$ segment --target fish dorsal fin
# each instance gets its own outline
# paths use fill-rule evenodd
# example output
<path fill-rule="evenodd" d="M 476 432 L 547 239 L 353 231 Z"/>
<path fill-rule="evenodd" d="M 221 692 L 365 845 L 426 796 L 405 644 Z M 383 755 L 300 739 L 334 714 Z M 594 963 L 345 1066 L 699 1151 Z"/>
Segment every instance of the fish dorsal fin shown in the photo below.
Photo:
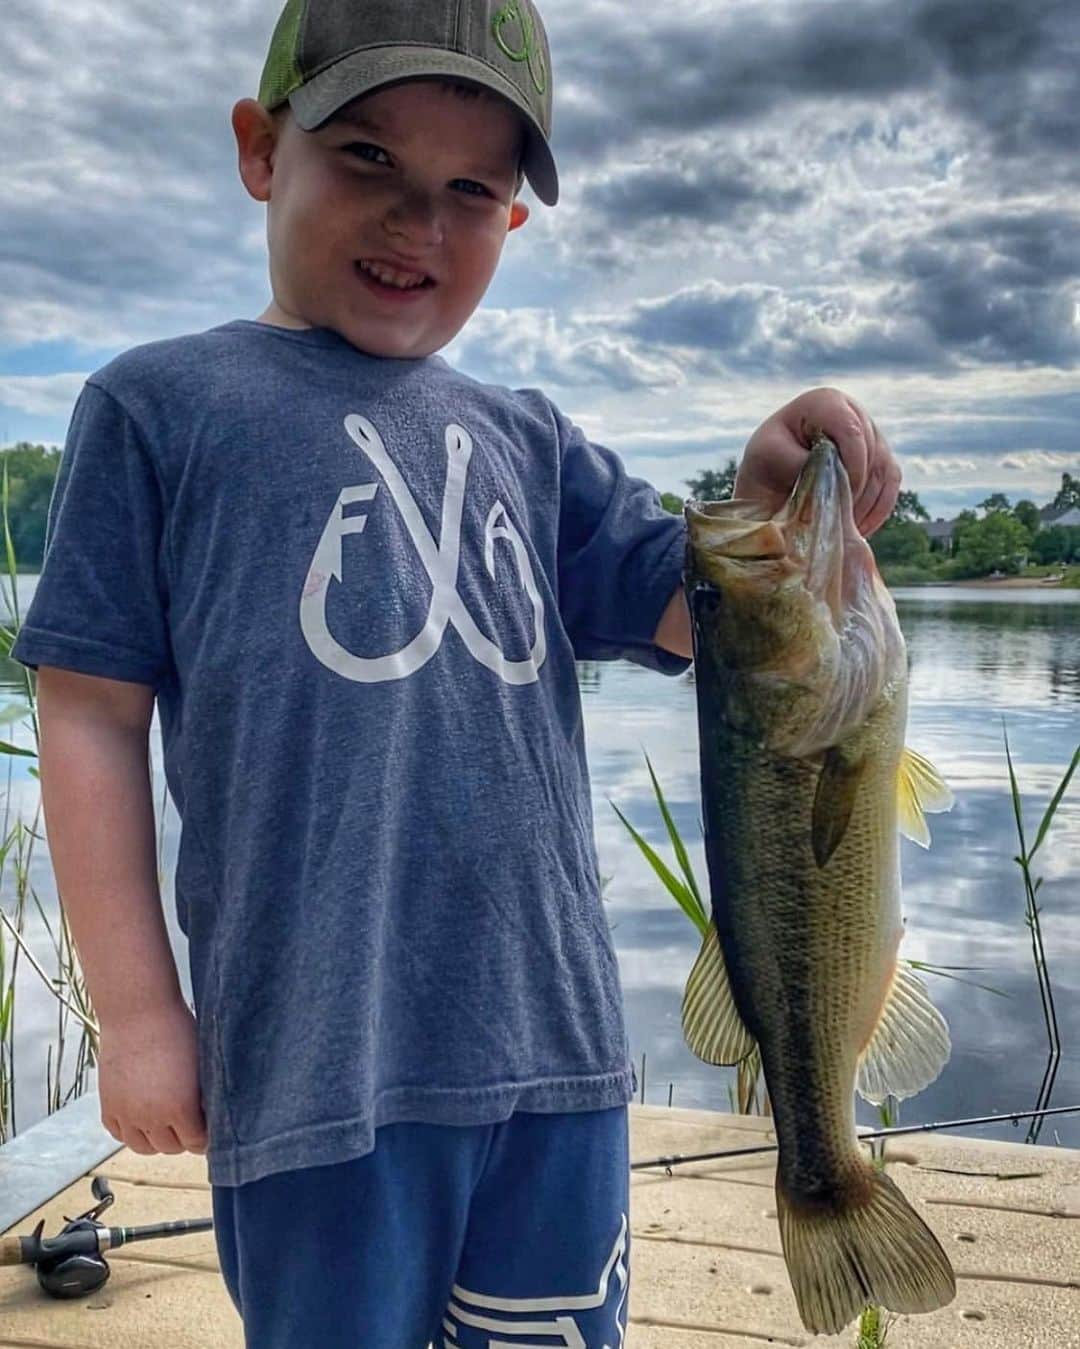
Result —
<path fill-rule="evenodd" d="M 688 979 L 682 1003 L 682 1024 L 687 1045 L 698 1058 L 713 1065 L 732 1065 L 745 1059 L 755 1047 L 755 1040 L 745 1026 L 736 1008 L 715 924 L 710 921 L 698 956 Z"/>
<path fill-rule="evenodd" d="M 900 832 L 924 848 L 930 846 L 930 835 L 924 813 L 937 813 L 949 810 L 953 806 L 955 797 L 931 762 L 910 748 L 904 748 L 898 772 L 898 820 Z"/>
<path fill-rule="evenodd" d="M 915 1095 L 937 1078 L 949 1058 L 951 1045 L 947 1024 L 939 1011 L 934 1007 L 922 982 L 906 964 L 898 962 L 877 1024 L 860 1058 L 856 1087 L 861 1097 L 878 1105 L 891 1095 L 901 1099 Z"/>

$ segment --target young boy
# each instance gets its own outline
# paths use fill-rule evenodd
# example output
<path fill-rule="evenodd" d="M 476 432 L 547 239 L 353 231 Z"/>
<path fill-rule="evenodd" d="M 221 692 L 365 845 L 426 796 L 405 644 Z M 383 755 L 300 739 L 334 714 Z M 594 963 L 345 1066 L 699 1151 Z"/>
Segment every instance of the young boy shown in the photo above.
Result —
<path fill-rule="evenodd" d="M 46 566 L 13 655 L 38 671 L 43 790 L 52 860 L 102 1028 L 98 1082 L 104 1126 L 137 1153 L 207 1152 L 221 1269 L 251 1346 L 266 1349 L 623 1343 L 629 1243 L 626 1111 L 631 1079 L 615 957 L 599 895 L 575 658 L 628 658 L 671 674 L 686 668 L 691 634 L 680 590 L 684 525 L 537 391 L 488 387 L 453 371 L 438 355 L 481 302 L 508 233 L 526 223 L 521 173 L 547 205 L 558 199 L 550 136 L 551 74 L 546 34 L 530 0 L 288 0 L 274 37 L 259 98 L 239 101 L 232 116 L 245 188 L 267 207 L 272 302 L 261 317 L 133 349 L 90 377 L 75 410 L 51 512 Z M 788 493 L 804 457 L 804 422 L 820 423 L 839 443 L 855 487 L 859 525 L 868 534 L 890 513 L 900 479 L 887 445 L 855 403 L 829 389 L 793 401 L 753 435 L 737 490 L 775 505 Z M 175 896 L 189 946 L 196 1021 L 181 994 L 157 894 L 146 736 L 157 697 L 168 782 L 182 821 Z"/>

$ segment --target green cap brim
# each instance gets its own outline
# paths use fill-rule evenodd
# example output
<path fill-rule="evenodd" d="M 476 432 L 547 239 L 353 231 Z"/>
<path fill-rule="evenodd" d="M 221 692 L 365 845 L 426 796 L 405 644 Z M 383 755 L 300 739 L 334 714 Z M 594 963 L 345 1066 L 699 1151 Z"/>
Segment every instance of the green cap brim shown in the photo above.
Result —
<path fill-rule="evenodd" d="M 352 100 L 391 84 L 426 77 L 458 79 L 483 88 L 506 99 L 524 119 L 527 140 L 523 167 L 527 180 L 541 202 L 553 207 L 559 199 L 558 174 L 546 135 L 512 83 L 491 66 L 466 55 L 433 48 L 391 46 L 360 51 L 346 57 L 311 78 L 289 95 L 290 106 L 300 128 L 312 132 Z"/>

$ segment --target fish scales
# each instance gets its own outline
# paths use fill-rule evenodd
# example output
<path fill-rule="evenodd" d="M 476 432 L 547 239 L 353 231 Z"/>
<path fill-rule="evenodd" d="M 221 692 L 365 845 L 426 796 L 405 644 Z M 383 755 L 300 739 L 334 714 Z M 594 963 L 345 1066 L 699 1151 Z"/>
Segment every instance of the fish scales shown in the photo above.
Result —
<path fill-rule="evenodd" d="M 836 1332 L 872 1300 L 903 1312 L 944 1306 L 956 1291 L 951 1266 L 936 1240 L 890 1180 L 873 1171 L 858 1147 L 854 1111 L 854 1084 L 912 1094 L 938 1073 L 948 1052 L 947 1031 L 914 979 L 896 965 L 901 925 L 898 825 L 919 809 L 906 795 L 906 659 L 894 607 L 854 526 L 847 480 L 832 442 L 819 436 L 790 503 L 770 521 L 743 502 L 687 509 L 690 534 L 686 589 L 693 619 L 706 853 L 712 891 L 713 922 L 684 998 L 684 1022 L 690 1047 L 710 1062 L 735 1062 L 759 1046 L 778 1138 L 777 1198 L 783 1244 L 802 1318 L 810 1330 Z M 941 808 L 945 789 L 925 800 L 926 808 Z"/>
<path fill-rule="evenodd" d="M 721 881 L 713 893 L 713 908 L 736 1000 L 747 1027 L 761 1048 L 778 1130 L 785 1132 L 780 1165 L 790 1192 L 810 1195 L 827 1184 L 820 1178 L 849 1157 L 854 1121 L 853 1083 L 857 1053 L 877 1021 L 900 936 L 899 922 L 869 928 L 861 916 L 863 896 L 872 891 L 878 858 L 896 852 L 895 822 L 891 833 L 869 791 L 858 801 L 844 840 L 823 874 L 815 865 L 810 846 L 810 818 L 820 770 L 808 762 L 768 754 L 718 736 L 703 761 L 702 786 L 709 868 Z M 791 1129 L 808 1099 L 818 1106 L 814 1114 Z M 699 665 L 696 677 L 707 686 L 710 674 Z M 768 905 L 753 902 L 763 892 L 771 896 Z"/>

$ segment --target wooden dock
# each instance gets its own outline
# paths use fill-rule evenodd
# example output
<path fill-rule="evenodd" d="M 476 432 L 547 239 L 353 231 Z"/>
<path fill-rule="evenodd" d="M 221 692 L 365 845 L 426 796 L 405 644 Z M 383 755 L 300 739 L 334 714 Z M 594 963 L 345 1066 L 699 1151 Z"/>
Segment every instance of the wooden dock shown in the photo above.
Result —
<path fill-rule="evenodd" d="M 889 1333 L 887 1349 L 1080 1349 L 1080 1151 L 925 1135 L 890 1142 L 887 1155 L 890 1172 L 927 1220 L 953 1259 L 959 1279 L 955 1304 L 933 1315 L 897 1319 Z M 774 1161 L 767 1155 L 639 1172 L 634 1175 L 631 1218 L 633 1243 L 628 1349 L 753 1349 L 758 1346 L 856 1346 L 855 1326 L 839 1336 L 813 1338 L 798 1320 L 780 1250 L 772 1187 Z M 29 1267 L 0 1268 L 0 1349 L 244 1349 L 241 1325 L 220 1279 L 212 1232 L 131 1245 L 109 1255 L 113 1276 L 98 1293 L 71 1303 L 46 1298 Z M 107 1174 L 117 1198 L 104 1220 L 120 1226 L 211 1215 L 205 1160 L 192 1155 L 143 1157 L 122 1149 L 9 1229 L 24 1235 L 43 1217 L 48 1236 L 91 1205 L 89 1174 Z M 632 1111 L 632 1158 L 717 1151 L 769 1141 L 768 1120 L 707 1112 L 635 1106 Z"/>

